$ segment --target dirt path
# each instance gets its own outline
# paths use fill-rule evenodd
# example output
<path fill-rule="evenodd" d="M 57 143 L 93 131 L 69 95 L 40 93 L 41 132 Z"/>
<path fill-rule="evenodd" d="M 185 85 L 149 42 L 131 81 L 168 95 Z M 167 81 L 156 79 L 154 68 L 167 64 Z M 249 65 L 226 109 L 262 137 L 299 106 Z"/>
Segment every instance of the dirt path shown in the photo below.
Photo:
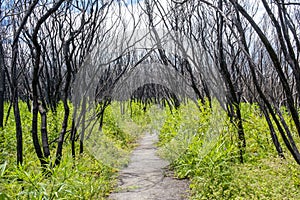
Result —
<path fill-rule="evenodd" d="M 177 180 L 167 175 L 166 169 L 168 165 L 168 163 L 160 158 L 156 154 L 156 149 L 154 145 L 158 138 L 156 134 L 151 135 L 147 133 L 140 142 L 140 146 L 134 150 L 133 155 L 132 153 L 131 161 L 127 168 L 120 171 L 119 182 L 119 186 L 116 192 L 110 195 L 109 199 L 114 200 L 182 200 L 187 199 L 188 184 L 188 180 Z"/>

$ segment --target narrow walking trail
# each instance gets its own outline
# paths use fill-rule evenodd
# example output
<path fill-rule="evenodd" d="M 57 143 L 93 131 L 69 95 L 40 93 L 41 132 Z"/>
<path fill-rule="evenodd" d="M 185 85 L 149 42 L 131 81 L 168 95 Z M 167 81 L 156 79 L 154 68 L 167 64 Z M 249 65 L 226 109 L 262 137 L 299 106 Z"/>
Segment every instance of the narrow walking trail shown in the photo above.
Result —
<path fill-rule="evenodd" d="M 158 138 L 157 134 L 151 134 L 147 133 L 140 142 L 140 146 L 136 148 L 133 152 L 130 163 L 127 168 L 120 171 L 119 181 L 119 185 L 115 192 L 110 195 L 109 199 L 114 200 L 183 200 L 187 199 L 188 191 L 188 180 L 178 180 L 172 177 L 167 175 L 167 169 L 168 163 L 160 158 L 156 154 L 156 147 L 153 145 L 157 142 Z"/>

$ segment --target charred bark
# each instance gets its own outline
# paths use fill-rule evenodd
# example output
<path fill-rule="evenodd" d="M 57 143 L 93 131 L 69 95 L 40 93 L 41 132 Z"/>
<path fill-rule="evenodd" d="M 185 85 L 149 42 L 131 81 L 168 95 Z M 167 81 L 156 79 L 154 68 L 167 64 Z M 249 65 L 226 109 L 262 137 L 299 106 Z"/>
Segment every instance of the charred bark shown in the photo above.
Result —
<path fill-rule="evenodd" d="M 5 68 L 4 53 L 2 43 L 2 39 L 0 36 L 0 128 L 3 128 L 4 118 L 4 103 L 5 83 Z"/>
<path fill-rule="evenodd" d="M 222 76 L 229 90 L 228 103 L 234 108 L 233 110 L 234 114 L 233 119 L 238 131 L 238 146 L 240 153 L 240 162 L 243 163 L 244 161 L 243 154 L 244 156 L 246 145 L 246 141 L 243 128 L 241 112 L 240 107 L 240 102 L 238 97 L 237 96 L 236 91 L 229 72 L 227 66 L 226 59 L 224 53 L 223 37 L 224 25 L 224 17 L 220 14 L 218 12 L 217 17 L 217 21 L 218 19 L 217 25 L 218 37 L 217 35 L 218 47 L 218 55 L 219 69 Z M 218 0 L 218 7 L 221 12 L 223 9 L 223 5 L 222 0 Z"/>

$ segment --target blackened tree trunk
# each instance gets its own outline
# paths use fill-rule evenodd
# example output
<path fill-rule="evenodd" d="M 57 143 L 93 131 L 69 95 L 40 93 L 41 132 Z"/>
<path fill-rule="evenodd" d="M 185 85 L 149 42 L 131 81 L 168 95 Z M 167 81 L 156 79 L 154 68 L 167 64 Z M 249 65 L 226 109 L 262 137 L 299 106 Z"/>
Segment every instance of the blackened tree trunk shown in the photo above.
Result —
<path fill-rule="evenodd" d="M 4 55 L 2 43 L 2 38 L 0 38 L 0 128 L 3 128 L 4 116 L 4 102 L 5 84 L 5 66 Z"/>
<path fill-rule="evenodd" d="M 18 47 L 17 40 L 14 44 L 13 42 L 12 55 L 12 67 L 11 65 L 12 71 L 12 83 L 11 87 L 12 91 L 12 103 L 14 112 L 15 122 L 16 131 L 17 151 L 17 163 L 18 165 L 22 165 L 23 161 L 23 146 L 22 127 L 20 113 L 18 101 L 18 81 L 17 76 L 18 78 L 17 72 L 16 59 L 18 52 Z"/>
<path fill-rule="evenodd" d="M 63 92 L 64 96 L 63 97 L 64 113 L 64 117 L 63 121 L 62 128 L 58 141 L 58 144 L 56 154 L 55 165 L 59 165 L 61 161 L 62 155 L 63 144 L 64 142 L 66 131 L 67 131 L 68 121 L 70 113 L 70 109 L 68 103 L 68 94 L 71 82 L 72 68 L 71 63 L 71 59 L 69 53 L 70 49 L 69 48 L 71 40 L 75 38 L 70 38 L 70 39 L 66 41 L 63 48 L 65 61 L 67 69 L 66 78 L 66 80 Z"/>
<path fill-rule="evenodd" d="M 266 120 L 269 127 L 272 140 L 273 143 L 277 151 L 279 157 L 280 156 L 281 158 L 285 158 L 285 156 L 284 156 L 282 148 L 279 141 L 275 130 L 269 115 L 265 107 L 263 106 L 262 105 L 262 110 L 264 114 Z"/>
<path fill-rule="evenodd" d="M 32 13 L 34 9 L 38 2 L 38 0 L 34 0 L 36 1 L 32 1 L 30 5 L 26 11 L 24 16 L 20 23 L 19 27 L 16 30 L 16 26 L 15 17 L 13 17 L 13 23 L 14 35 L 12 44 L 11 69 L 11 76 L 10 80 L 11 80 L 10 84 L 11 92 L 11 99 L 14 113 L 16 130 L 17 154 L 17 163 L 18 165 L 22 165 L 23 159 L 23 148 L 22 127 L 20 113 L 18 98 L 18 83 L 19 73 L 17 63 L 17 59 L 19 52 L 19 38 L 22 31 L 29 17 Z"/>
<path fill-rule="evenodd" d="M 72 122 L 71 133 L 70 137 L 71 143 L 71 149 L 72 157 L 75 161 L 76 156 L 76 152 L 75 147 L 76 149 L 75 142 L 76 133 L 77 131 L 75 121 L 75 117 L 73 117 Z M 76 111 L 76 108 L 73 109 L 75 109 L 74 112 Z M 76 116 L 75 114 L 74 116 Z"/>
<path fill-rule="evenodd" d="M 47 138 L 48 140 L 46 128 L 45 126 L 42 130 L 44 150 L 46 150 L 46 152 L 42 153 L 41 147 L 39 143 L 38 132 L 38 120 L 39 104 L 38 100 L 39 96 L 38 92 L 39 74 L 41 55 L 41 46 L 38 40 L 38 34 L 42 25 L 60 6 L 63 2 L 65 0 L 61 0 L 56 3 L 38 20 L 35 27 L 31 38 L 33 43 L 35 52 L 34 57 L 35 58 L 34 62 L 32 78 L 32 99 L 33 103 L 32 108 L 32 138 L 36 153 L 40 161 L 42 166 L 44 166 L 48 163 L 44 155 L 49 156 L 50 153 L 48 147 L 47 148 L 48 143 Z M 45 121 L 45 119 L 46 113 L 42 112 L 42 116 Z"/>
<path fill-rule="evenodd" d="M 18 73 L 17 62 L 17 58 L 19 51 L 19 46 L 18 44 L 20 35 L 29 17 L 33 11 L 38 2 L 38 0 L 34 0 L 30 5 L 23 18 L 17 30 L 14 31 L 14 37 L 12 45 L 12 49 L 11 70 L 11 84 L 12 98 L 12 103 L 14 112 L 15 122 L 16 131 L 17 149 L 17 165 L 22 165 L 23 159 L 23 148 L 22 131 L 22 127 L 20 113 L 18 101 Z M 15 22 L 13 22 L 13 25 L 15 29 Z"/>
<path fill-rule="evenodd" d="M 257 24 L 253 19 L 241 5 L 236 2 L 238 1 L 231 0 L 230 1 L 236 8 L 245 18 L 248 21 L 259 37 L 261 41 L 266 49 L 273 64 L 273 66 L 278 75 L 279 78 L 282 85 L 283 90 L 286 96 L 287 105 L 291 114 L 293 120 L 298 133 L 300 136 L 300 124 L 298 112 L 295 106 L 293 95 L 286 76 L 282 68 L 279 58 L 276 53 L 270 42 L 266 36 Z"/>
<path fill-rule="evenodd" d="M 282 137 L 285 144 L 297 163 L 300 164 L 300 155 L 293 138 L 283 118 L 280 113 L 279 109 L 275 107 L 277 110 L 278 115 L 281 121 L 281 125 L 273 109 L 273 107 L 263 92 L 259 83 L 256 75 L 254 62 L 252 60 L 251 61 L 249 48 L 247 44 L 245 34 L 244 34 L 240 20 L 239 14 L 237 11 L 237 19 L 236 21 L 237 29 L 240 35 L 241 44 L 242 44 L 247 57 L 254 85 L 260 97 L 265 105 L 261 105 L 261 108 L 264 114 L 268 124 L 273 142 L 280 157 L 284 157 L 283 152 L 275 131 L 271 120 L 270 119 L 268 112 L 270 113 L 278 129 L 278 130 Z M 267 107 L 268 111 L 266 109 Z"/>
<path fill-rule="evenodd" d="M 75 46 L 75 42 L 76 37 L 78 37 L 80 33 L 83 33 L 85 25 L 92 21 L 93 14 L 95 14 L 94 19 L 97 20 L 97 12 L 99 12 L 110 3 L 106 2 L 108 3 L 104 3 L 100 9 L 96 8 L 96 13 L 94 13 L 93 8 L 87 20 L 85 14 L 82 15 L 81 23 L 79 27 L 75 30 L 71 27 L 68 31 L 70 36 L 66 39 L 63 38 L 63 53 L 64 61 L 66 68 L 66 79 L 65 84 L 63 90 L 63 96 L 62 100 L 64 107 L 64 117 L 61 132 L 58 140 L 58 144 L 56 154 L 55 165 L 59 165 L 61 161 L 63 145 L 68 125 L 68 121 L 70 113 L 70 109 L 68 103 L 68 97 L 70 90 L 71 80 L 74 69 L 76 72 L 76 63 L 74 63 L 72 59 L 74 55 L 76 56 L 75 50 L 70 48 Z M 87 54 L 92 46 L 90 46 L 81 49 L 80 52 L 84 52 L 85 49 Z M 95 37 L 94 33 L 86 38 L 93 40 L 93 37 Z M 72 5 L 71 2 L 67 2 L 67 9 Z M 92 31 L 97 26 L 94 21 L 93 24 Z M 74 20 L 73 23 L 70 15 L 70 23 L 76 25 Z M 87 12 L 87 8 L 83 8 L 83 13 Z M 72 138 L 73 140 L 76 138 Z M 75 150 L 73 153 L 75 154 Z"/>
<path fill-rule="evenodd" d="M 218 44 L 218 55 L 219 69 L 222 76 L 229 90 L 229 102 L 228 102 L 233 108 L 233 112 L 234 123 L 236 124 L 238 131 L 238 145 L 240 153 L 240 162 L 242 163 L 244 162 L 243 155 L 245 153 L 246 143 L 244 132 L 240 107 L 240 101 L 238 97 L 237 96 L 235 88 L 230 75 L 229 71 L 227 67 L 226 59 L 224 53 L 223 37 L 224 29 L 224 17 L 218 11 L 217 16 L 217 28 L 218 34 L 217 38 Z M 222 0 L 219 0 L 218 5 L 219 10 L 222 12 L 223 8 Z"/>
<path fill-rule="evenodd" d="M 286 61 L 288 62 L 291 67 L 295 78 L 296 85 L 296 89 L 299 97 L 300 93 L 300 68 L 299 63 L 297 59 L 297 57 L 294 51 L 294 48 L 290 39 L 290 37 L 287 25 L 289 23 L 286 16 L 283 11 L 284 9 L 284 5 L 279 3 L 277 4 L 278 6 L 278 12 L 281 24 L 278 22 L 276 18 L 266 0 L 262 0 L 262 2 L 276 30 L 276 31 L 280 45 L 280 50 L 282 51 Z M 298 36 L 294 37 L 296 45 L 298 43 L 299 43 Z M 290 31 L 293 33 L 296 31 L 292 30 Z"/>
<path fill-rule="evenodd" d="M 86 106 L 87 102 L 86 101 L 86 97 L 83 97 L 82 106 L 81 105 L 81 110 L 83 117 L 82 115 L 81 126 L 80 141 L 80 152 L 78 153 L 82 154 L 84 150 L 84 145 L 85 133 L 84 135 L 85 131 L 85 129 L 86 123 L 85 125 L 86 117 Z"/>
<path fill-rule="evenodd" d="M 41 49 L 39 44 L 37 40 L 37 34 L 32 37 L 33 38 L 33 42 L 35 46 L 36 53 L 35 54 L 35 62 L 33 72 L 32 85 L 32 128 L 31 133 L 32 131 L 32 137 L 35 150 L 36 153 L 40 161 L 42 166 L 46 165 L 47 164 L 44 158 L 42 150 L 39 142 L 38 131 L 38 88 L 37 88 L 39 76 L 39 67 L 40 61 Z"/>
<path fill-rule="evenodd" d="M 250 69 L 250 71 L 252 75 L 252 79 L 256 89 L 257 90 L 260 97 L 263 101 L 265 105 L 267 105 L 268 110 L 271 112 L 273 117 L 275 114 L 273 111 L 272 107 L 267 98 L 264 94 L 259 84 L 255 71 L 255 67 L 250 57 L 250 51 L 247 44 L 246 39 L 246 37 L 242 27 L 242 23 L 241 23 L 239 14 L 237 11 L 236 25 L 238 32 L 240 36 L 241 45 L 243 46 L 244 50 L 247 55 L 247 58 Z M 271 120 L 267 110 L 264 105 L 260 105 L 262 112 L 263 110 L 264 115 L 269 127 L 272 140 L 275 147 L 279 156 L 283 158 L 284 158 L 283 151 L 274 128 Z M 277 117 L 276 119 L 273 120 L 277 120 Z"/>
<path fill-rule="evenodd" d="M 18 93 L 17 88 L 14 88 L 13 97 L 13 106 L 15 121 L 16 131 L 17 149 L 17 163 L 18 165 L 22 165 L 23 161 L 23 145 L 22 128 L 21 119 L 19 107 L 18 100 Z"/>
<path fill-rule="evenodd" d="M 38 109 L 41 116 L 41 127 L 42 143 L 44 155 L 44 158 L 47 159 L 50 155 L 49 142 L 48 138 L 47 125 L 47 115 L 46 111 L 41 104 L 39 104 Z"/>

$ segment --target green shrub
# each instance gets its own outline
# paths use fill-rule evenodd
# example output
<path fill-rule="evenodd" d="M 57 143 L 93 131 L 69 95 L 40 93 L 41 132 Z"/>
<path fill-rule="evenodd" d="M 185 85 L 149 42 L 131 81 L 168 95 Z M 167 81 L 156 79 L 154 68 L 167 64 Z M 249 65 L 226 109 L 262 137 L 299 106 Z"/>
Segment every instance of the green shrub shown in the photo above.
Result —
<path fill-rule="evenodd" d="M 122 116 L 119 113 L 119 109 L 118 104 L 114 103 L 105 111 L 103 132 L 101 134 L 96 127 L 91 139 L 97 142 L 96 151 L 89 149 L 92 140 L 84 140 L 84 153 L 78 156 L 79 148 L 78 142 L 76 142 L 76 149 L 77 155 L 75 161 L 71 155 L 71 146 L 69 138 L 69 133 L 71 125 L 71 119 L 73 108 L 70 103 L 70 114 L 67 133 L 63 151 L 63 158 L 61 164 L 53 168 L 49 166 L 48 174 L 41 168 L 32 143 L 31 132 L 31 114 L 25 103 L 20 102 L 20 108 L 23 132 L 24 158 L 24 162 L 22 166 L 17 167 L 15 159 L 16 150 L 14 118 L 13 113 L 10 113 L 7 124 L 0 132 L 1 157 L 0 170 L 0 199 L 105 199 L 112 190 L 116 182 L 116 176 L 119 168 L 128 162 L 128 156 L 133 147 L 135 142 L 139 136 L 140 126 L 132 122 L 129 112 Z M 55 158 L 56 144 L 55 140 L 60 133 L 64 114 L 63 105 L 60 103 L 55 114 L 48 110 L 47 117 L 48 121 L 47 125 L 49 136 L 49 141 L 55 141 L 50 145 L 51 151 L 51 156 L 50 161 L 53 162 Z M 107 154 L 97 154 L 104 149 Z M 5 109 L 7 111 L 7 104 Z"/>
<path fill-rule="evenodd" d="M 214 100 L 212 109 L 205 105 L 199 108 L 189 101 L 186 105 L 181 105 L 179 110 L 172 113 L 167 112 L 167 117 L 160 133 L 159 149 L 160 155 L 170 161 L 172 167 L 175 171 L 175 175 L 180 178 L 188 178 L 192 181 L 190 185 L 191 191 L 191 199 L 299 199 L 300 196 L 299 187 L 300 178 L 299 173 L 299 166 L 287 155 L 287 160 L 281 160 L 278 158 L 270 136 L 268 126 L 264 118 L 257 105 L 243 103 L 241 106 L 243 123 L 247 145 L 245 156 L 245 164 L 239 164 L 239 151 L 237 147 L 237 130 L 221 107 Z M 285 120 L 291 117 L 284 113 Z M 293 124 L 289 124 L 293 129 Z"/>

